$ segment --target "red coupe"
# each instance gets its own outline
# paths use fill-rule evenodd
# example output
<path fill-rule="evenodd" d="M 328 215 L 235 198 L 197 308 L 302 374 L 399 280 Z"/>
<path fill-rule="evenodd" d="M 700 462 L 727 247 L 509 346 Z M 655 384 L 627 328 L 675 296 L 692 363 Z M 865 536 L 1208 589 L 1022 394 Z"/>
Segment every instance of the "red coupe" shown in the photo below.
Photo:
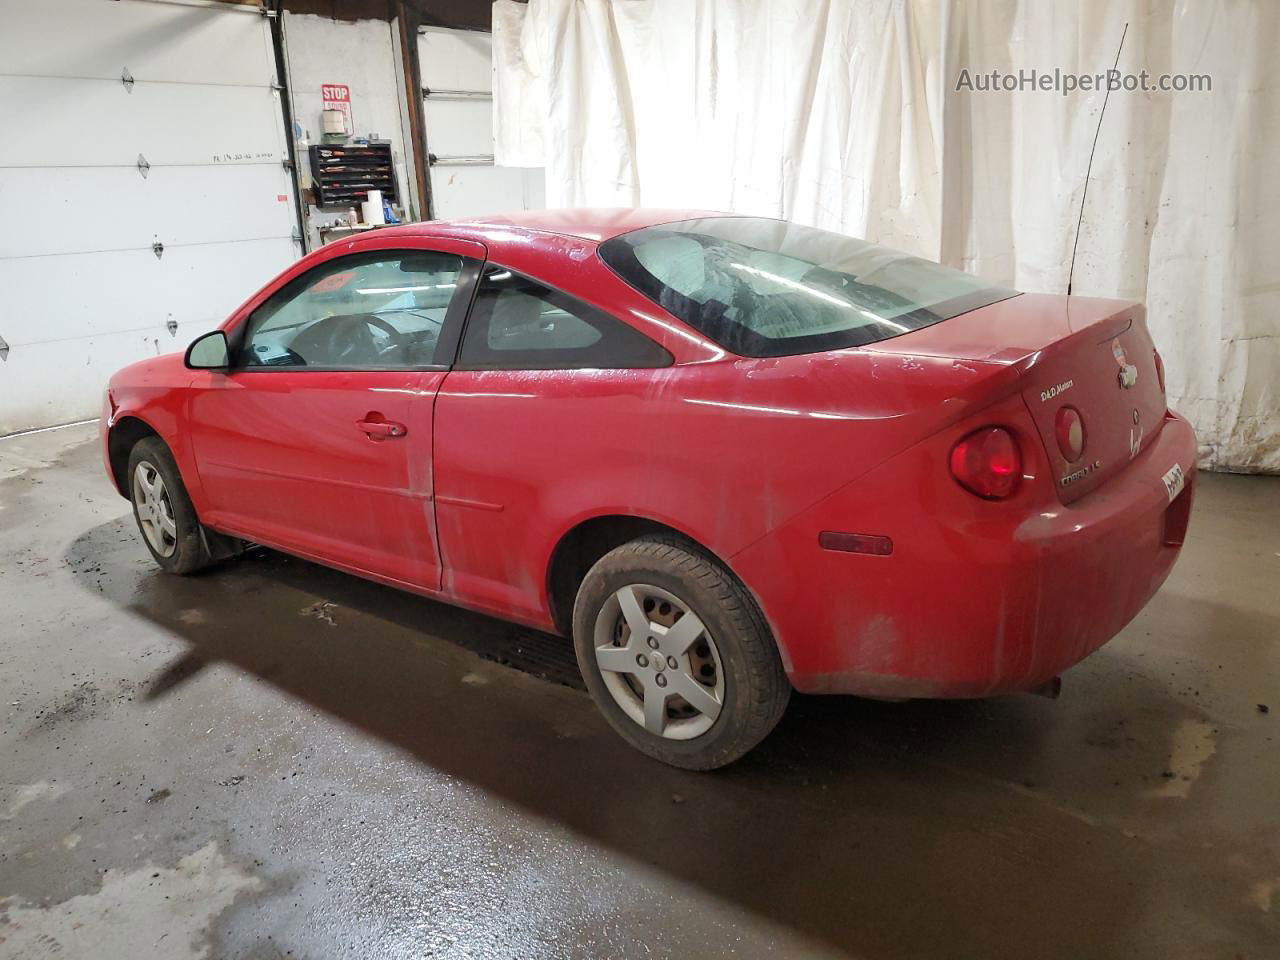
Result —
<path fill-rule="evenodd" d="M 140 361 L 110 379 L 101 426 L 108 473 L 132 504 L 146 544 L 163 569 L 186 574 L 255 542 L 402 588 L 571 637 L 586 685 L 610 724 L 638 749 L 674 765 L 703 769 L 727 764 L 757 744 L 779 720 L 792 690 L 889 698 L 960 698 L 1040 688 L 1114 636 L 1146 603 L 1168 574 L 1187 532 L 1197 449 L 1191 426 L 1166 408 L 1162 366 L 1136 302 L 1020 293 L 871 243 L 783 221 L 692 212 L 628 210 L 544 212 L 380 230 L 314 251 L 261 290 L 185 353 Z"/>

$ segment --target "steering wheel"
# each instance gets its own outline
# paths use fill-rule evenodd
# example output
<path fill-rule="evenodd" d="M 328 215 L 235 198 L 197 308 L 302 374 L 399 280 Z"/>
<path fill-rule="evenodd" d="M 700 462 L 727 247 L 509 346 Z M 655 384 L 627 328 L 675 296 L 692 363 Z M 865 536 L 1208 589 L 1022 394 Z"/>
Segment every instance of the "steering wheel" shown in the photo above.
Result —
<path fill-rule="evenodd" d="M 392 348 L 403 349 L 408 345 L 408 338 L 382 317 L 374 314 L 365 314 L 360 316 L 368 326 L 376 327 L 387 334 Z M 382 353 L 389 352 L 383 349 Z"/>
<path fill-rule="evenodd" d="M 406 339 L 396 328 L 382 318 L 372 314 L 350 314 L 324 318 L 300 333 L 289 345 L 289 349 L 303 358 L 309 365 L 328 366 L 349 364 L 368 365 L 377 364 L 387 351 L 379 349 L 371 328 L 375 328 L 387 334 L 393 348 L 403 348 Z"/>

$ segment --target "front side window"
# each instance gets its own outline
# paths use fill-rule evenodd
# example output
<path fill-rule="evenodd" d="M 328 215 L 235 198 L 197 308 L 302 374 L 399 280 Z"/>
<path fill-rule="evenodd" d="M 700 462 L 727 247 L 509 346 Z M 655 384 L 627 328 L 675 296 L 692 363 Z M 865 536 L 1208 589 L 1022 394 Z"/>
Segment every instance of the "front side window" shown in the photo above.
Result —
<path fill-rule="evenodd" d="M 449 361 L 436 355 L 440 334 L 464 262 L 460 256 L 430 251 L 383 251 L 332 260 L 285 286 L 250 315 L 238 354 L 240 367 L 362 370 L 411 369 Z"/>
<path fill-rule="evenodd" d="M 746 217 L 710 217 L 643 228 L 609 239 L 598 248 L 601 259 L 630 285 L 709 338 L 737 354 L 754 357 L 779 356 L 853 347 L 887 339 L 1016 295 L 1016 291 L 994 287 L 972 275 L 861 240 L 784 221 Z"/>
<path fill-rule="evenodd" d="M 466 369 L 610 369 L 660 367 L 670 365 L 672 358 L 662 347 L 615 317 L 535 281 L 500 267 L 489 267 L 481 279 L 468 321 L 458 364 Z"/>

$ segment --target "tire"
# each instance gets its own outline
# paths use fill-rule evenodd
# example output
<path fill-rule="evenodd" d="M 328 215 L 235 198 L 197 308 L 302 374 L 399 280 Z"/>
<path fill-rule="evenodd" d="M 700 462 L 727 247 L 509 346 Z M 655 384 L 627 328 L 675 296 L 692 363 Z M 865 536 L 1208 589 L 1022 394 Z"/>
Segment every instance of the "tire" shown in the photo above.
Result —
<path fill-rule="evenodd" d="M 677 537 L 655 536 L 634 540 L 609 552 L 591 568 L 579 587 L 573 612 L 573 636 L 578 665 L 591 696 L 612 727 L 636 749 L 669 765 L 692 770 L 711 770 L 734 762 L 762 741 L 780 721 L 792 691 L 774 641 L 763 616 L 747 591 L 721 564 Z"/>
<path fill-rule="evenodd" d="M 144 543 L 159 566 L 167 572 L 180 575 L 191 574 L 209 565 L 213 560 L 205 533 L 200 524 L 176 464 L 167 446 L 157 437 L 148 437 L 136 442 L 130 453 L 126 478 L 135 519 Z M 151 497 L 147 497 L 145 481 L 149 478 L 154 492 Z"/>

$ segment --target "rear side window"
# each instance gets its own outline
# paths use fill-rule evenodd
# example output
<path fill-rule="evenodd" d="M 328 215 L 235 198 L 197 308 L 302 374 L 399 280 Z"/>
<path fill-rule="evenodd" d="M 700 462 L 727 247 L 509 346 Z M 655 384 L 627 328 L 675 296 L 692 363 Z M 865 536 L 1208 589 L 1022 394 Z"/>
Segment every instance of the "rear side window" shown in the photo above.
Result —
<path fill-rule="evenodd" d="M 643 334 L 608 314 L 549 287 L 501 267 L 489 267 L 481 279 L 467 324 L 458 366 L 467 369 L 567 369 L 590 368 L 608 369 L 665 367 L 673 361 L 669 353 Z"/>
<path fill-rule="evenodd" d="M 713 217 L 648 227 L 615 237 L 600 245 L 599 255 L 622 279 L 677 317 L 727 349 L 744 356 L 767 357 L 855 347 L 884 340 L 1017 295 L 1016 291 L 992 286 L 972 275 L 874 244 L 827 231 L 776 220 L 745 217 Z"/>

